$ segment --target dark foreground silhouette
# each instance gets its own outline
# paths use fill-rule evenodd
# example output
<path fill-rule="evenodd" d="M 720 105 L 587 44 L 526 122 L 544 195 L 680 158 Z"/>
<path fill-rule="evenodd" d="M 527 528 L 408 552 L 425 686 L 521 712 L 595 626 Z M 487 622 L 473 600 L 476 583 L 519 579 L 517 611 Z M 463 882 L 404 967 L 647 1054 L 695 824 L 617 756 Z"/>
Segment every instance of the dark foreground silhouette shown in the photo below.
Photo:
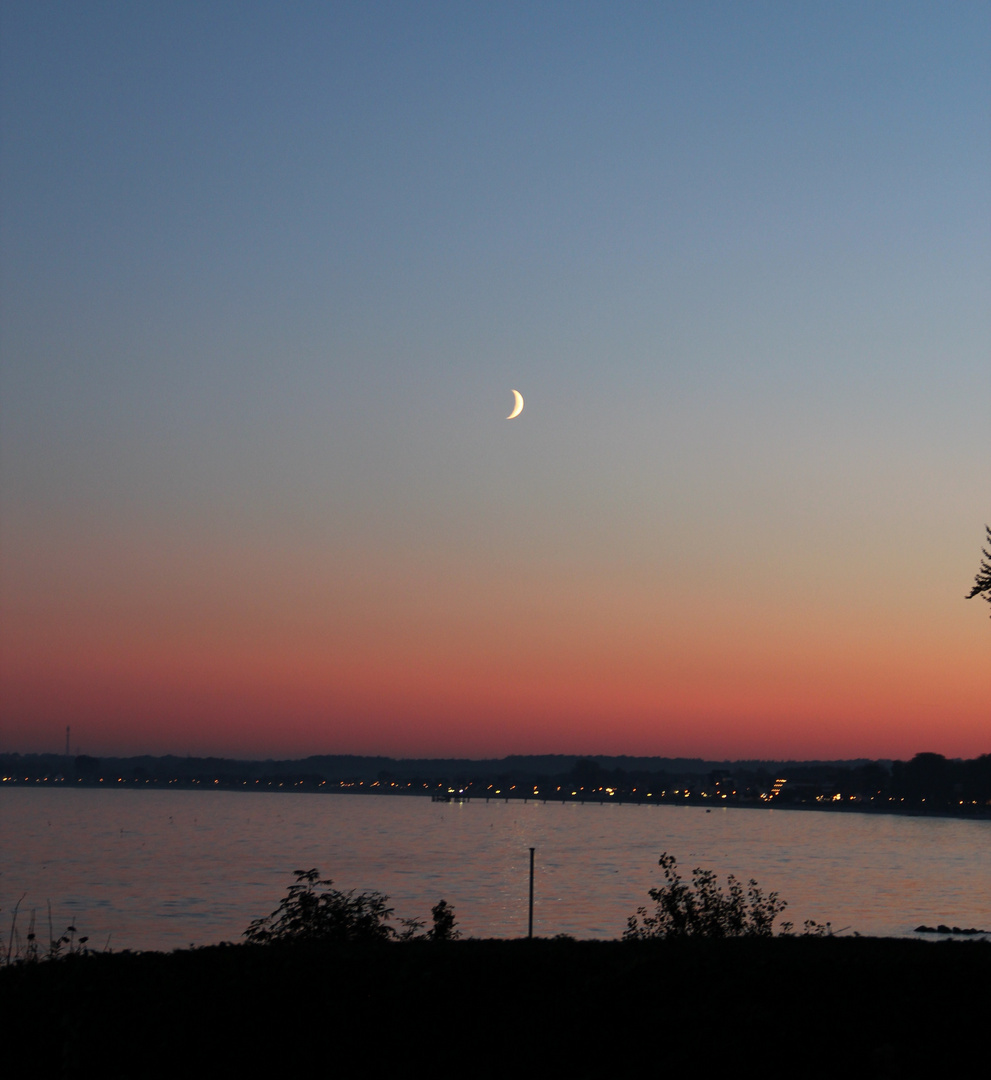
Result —
<path fill-rule="evenodd" d="M 709 1071 L 721 1064 L 737 1075 L 872 1076 L 938 1075 L 961 1068 L 983 1043 L 991 1004 L 991 942 L 822 938 L 797 936 L 597 942 L 561 940 L 341 943 L 239 944 L 170 953 L 76 955 L 51 963 L 17 964 L 0 970 L 0 1002 L 8 1075 L 115 1077 L 276 1073 L 299 1076 L 302 1069 L 379 1075 L 387 1067 L 406 1075 L 515 1076 L 597 1076 L 609 1072 Z"/>
<path fill-rule="evenodd" d="M 52 942 L 47 954 L 29 944 L 0 969 L 0 1011 L 5 1031 L 4 1064 L 38 1076 L 159 1076 L 311 1071 L 460 1075 L 468 1077 L 598 1076 L 608 1073 L 731 1071 L 737 1075 L 904 1076 L 961 1070 L 982 1041 L 991 1003 L 991 941 L 926 942 L 829 936 L 827 924 L 808 923 L 798 936 L 786 922 L 775 937 L 772 925 L 787 905 L 777 895 L 729 877 L 725 892 L 712 872 L 697 867 L 686 881 L 671 854 L 659 857 L 664 881 L 629 921 L 623 941 L 577 941 L 567 938 L 506 941 L 459 940 L 454 910 L 442 899 L 432 909 L 432 927 L 417 919 L 398 919 L 383 893 L 342 891 L 316 869 L 298 870 L 276 910 L 248 925 L 245 942 L 170 953 L 91 953 L 71 935 Z"/>

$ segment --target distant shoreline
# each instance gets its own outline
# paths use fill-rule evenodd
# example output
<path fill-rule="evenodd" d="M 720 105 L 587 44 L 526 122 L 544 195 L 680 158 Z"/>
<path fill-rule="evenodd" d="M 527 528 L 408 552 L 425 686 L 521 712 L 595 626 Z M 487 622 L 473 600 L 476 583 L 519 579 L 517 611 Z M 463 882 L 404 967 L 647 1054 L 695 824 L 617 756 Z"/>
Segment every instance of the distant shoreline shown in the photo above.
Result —
<path fill-rule="evenodd" d="M 953 760 L 934 753 L 919 753 L 908 762 L 876 760 L 783 762 L 763 761 L 715 762 L 685 758 L 579 757 L 560 755 L 515 755 L 500 759 L 398 759 L 329 754 L 296 760 L 246 760 L 168 756 L 99 759 L 91 756 L 0 754 L 0 787 L 29 785 L 49 787 L 283 791 L 428 796 L 437 801 L 515 800 L 550 802 L 583 802 L 778 808 L 890 813 L 975 819 L 991 817 L 991 753 L 971 760 Z"/>
<path fill-rule="evenodd" d="M 974 820 L 991 820 L 991 806 L 970 804 L 959 806 L 927 807 L 869 800 L 827 801 L 761 801 L 738 799 L 716 799 L 697 794 L 685 798 L 647 794 L 626 793 L 613 795 L 554 793 L 451 793 L 441 794 L 432 789 L 339 782 L 335 783 L 220 781 L 209 782 L 189 781 L 118 780 L 93 782 L 71 781 L 59 777 L 32 779 L 0 777 L 0 789 L 93 790 L 231 792 L 265 794 L 336 795 L 382 798 L 427 798 L 440 803 L 500 802 L 660 806 L 704 808 L 708 811 L 724 809 L 809 811 L 823 813 L 858 814 Z"/>

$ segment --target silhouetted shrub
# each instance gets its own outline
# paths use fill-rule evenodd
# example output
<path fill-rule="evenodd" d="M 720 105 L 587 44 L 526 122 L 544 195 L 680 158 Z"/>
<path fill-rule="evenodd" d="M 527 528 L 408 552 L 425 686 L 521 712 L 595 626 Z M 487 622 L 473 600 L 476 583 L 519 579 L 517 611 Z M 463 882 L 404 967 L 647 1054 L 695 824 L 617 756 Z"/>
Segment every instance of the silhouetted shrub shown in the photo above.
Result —
<path fill-rule="evenodd" d="M 660 888 L 649 890 L 649 895 L 657 906 L 653 914 L 643 905 L 629 919 L 623 938 L 627 940 L 689 936 L 717 938 L 753 936 L 768 937 L 773 935 L 773 923 L 787 905 L 774 891 L 765 897 L 755 880 L 751 879 L 746 888 L 731 874 L 728 878 L 728 895 L 721 890 L 714 872 L 695 868 L 692 873 L 692 884 L 685 882 L 677 872 L 675 857 L 663 852 L 658 861 L 667 882 Z"/>
<path fill-rule="evenodd" d="M 453 908 L 442 899 L 432 909 L 433 927 L 425 932 L 423 919 L 399 919 L 402 929 L 398 931 L 388 924 L 394 913 L 387 896 L 375 891 L 356 894 L 353 890 L 345 892 L 334 888 L 331 879 L 320 879 L 318 869 L 294 870 L 295 882 L 274 912 L 251 923 L 243 935 L 250 943 L 267 944 L 290 942 L 350 942 L 437 940 L 452 940 L 459 937 Z"/>
<path fill-rule="evenodd" d="M 431 910 L 433 925 L 427 936 L 433 941 L 447 941 L 454 940 L 460 937 L 460 932 L 455 929 L 456 921 L 453 907 L 449 906 L 445 900 L 441 899 Z"/>
<path fill-rule="evenodd" d="M 249 942 L 266 944 L 290 941 L 338 942 L 347 941 L 382 941 L 396 937 L 395 931 L 388 925 L 394 911 L 388 904 L 388 897 L 375 891 L 359 894 L 334 889 L 332 880 L 319 878 L 319 870 L 294 870 L 296 880 L 274 912 L 251 923 L 243 934 Z M 319 886 L 326 887 L 324 892 L 316 891 Z"/>

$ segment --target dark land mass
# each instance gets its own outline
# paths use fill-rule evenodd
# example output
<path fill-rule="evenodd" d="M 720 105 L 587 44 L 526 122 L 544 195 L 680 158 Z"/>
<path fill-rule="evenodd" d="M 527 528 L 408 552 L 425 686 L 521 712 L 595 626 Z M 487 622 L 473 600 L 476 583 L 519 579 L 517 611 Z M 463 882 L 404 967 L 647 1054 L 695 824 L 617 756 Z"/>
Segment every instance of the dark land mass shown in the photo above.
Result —
<path fill-rule="evenodd" d="M 780 937 L 760 939 L 673 939 L 645 942 L 542 940 L 267 946 L 231 945 L 170 953 L 72 955 L 56 961 L 14 964 L 0 969 L 0 1008 L 5 1036 L 3 1060 L 10 1076 L 112 1077 L 196 1075 L 340 1074 L 499 1077 L 726 1073 L 740 1076 L 891 1077 L 979 1074 L 987 1058 L 987 1019 L 991 1012 L 991 942 L 928 942 L 885 939 Z"/>
<path fill-rule="evenodd" d="M 909 761 L 706 761 L 701 759 L 554 755 L 532 756 L 515 755 L 500 759 L 399 759 L 342 755 L 263 761 L 169 756 L 161 757 L 98 758 L 86 756 L 0 754 L 0 773 L 4 785 L 38 784 L 115 787 L 123 786 L 427 795 L 441 799 L 539 799 L 543 801 L 640 802 L 717 805 L 786 806 L 822 809 L 951 814 L 984 817 L 991 815 L 991 754 L 968 760 L 948 759 L 936 753 L 920 753 Z"/>

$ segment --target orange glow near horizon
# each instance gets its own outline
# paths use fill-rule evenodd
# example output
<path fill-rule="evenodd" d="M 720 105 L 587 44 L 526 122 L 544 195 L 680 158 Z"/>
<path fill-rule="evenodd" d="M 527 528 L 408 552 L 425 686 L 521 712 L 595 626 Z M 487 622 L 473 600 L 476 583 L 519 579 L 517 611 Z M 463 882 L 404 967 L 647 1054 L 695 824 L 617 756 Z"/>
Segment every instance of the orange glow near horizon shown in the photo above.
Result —
<path fill-rule="evenodd" d="M 34 635 L 4 640 L 4 742 L 23 751 L 57 748 L 66 721 L 87 753 L 206 753 L 237 757 L 293 757 L 319 753 L 492 757 L 513 753 L 586 753 L 700 757 L 716 759 L 905 758 L 925 749 L 965 758 L 988 752 L 986 657 L 961 634 L 937 653 L 935 640 L 889 640 L 885 645 L 840 635 L 836 629 L 743 636 L 722 623 L 679 638 L 661 623 L 655 642 L 576 625 L 550 632 L 510 625 L 491 628 L 479 638 L 372 631 L 367 642 L 334 629 L 314 642 L 242 631 L 214 643 L 185 641 L 179 633 L 120 633 L 110 642 L 62 623 L 62 639 L 43 635 L 44 619 Z"/>
<path fill-rule="evenodd" d="M 679 538 L 669 559 L 648 558 L 642 537 L 617 548 L 597 519 L 587 530 L 552 531 L 521 548 L 514 535 L 501 535 L 501 556 L 439 530 L 414 543 L 371 537 L 329 551 L 295 542 L 272 548 L 266 533 L 210 536 L 166 527 L 119 533 L 94 520 L 80 522 L 69 546 L 48 528 L 8 530 L 5 555 L 20 571 L 5 577 L 0 643 L 3 748 L 25 752 L 58 747 L 67 722 L 84 748 L 95 753 L 205 753 L 236 757 L 294 757 L 321 753 L 493 757 L 520 752 L 783 759 L 907 758 L 924 749 L 969 758 L 991 750 L 989 625 L 981 605 L 964 603 L 957 582 L 967 574 L 952 562 L 936 577 L 909 563 L 884 576 L 854 578 L 855 557 L 886 563 L 886 547 L 825 550 L 811 582 L 803 560 L 767 533 L 746 557 L 725 558 L 709 535 L 695 552 Z M 928 584 L 916 593 L 900 586 L 913 577 Z"/>

